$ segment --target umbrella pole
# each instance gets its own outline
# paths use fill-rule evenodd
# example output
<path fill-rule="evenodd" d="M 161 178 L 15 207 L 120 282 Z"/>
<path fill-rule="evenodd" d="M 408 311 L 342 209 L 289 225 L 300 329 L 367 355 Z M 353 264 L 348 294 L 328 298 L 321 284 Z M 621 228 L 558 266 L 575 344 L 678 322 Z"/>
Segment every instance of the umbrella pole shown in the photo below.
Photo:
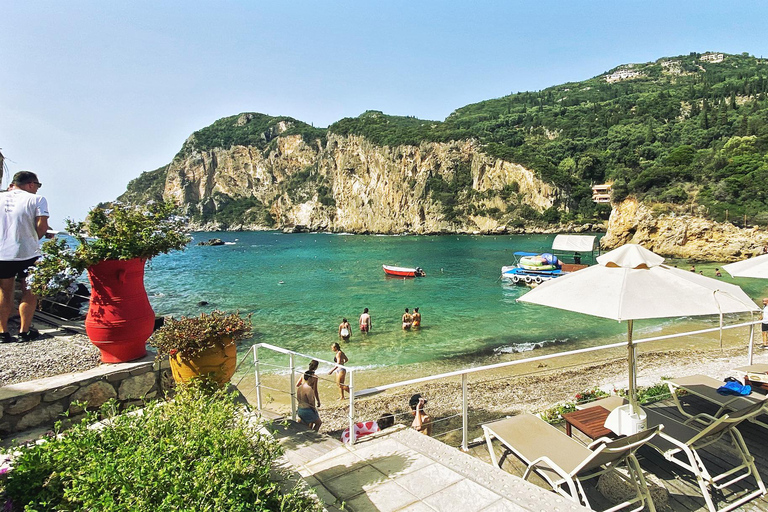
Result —
<path fill-rule="evenodd" d="M 636 392 L 636 359 L 635 346 L 633 343 L 632 333 L 633 329 L 633 320 L 628 320 L 627 327 L 628 351 L 629 381 L 629 399 L 631 410 L 633 414 L 638 412 L 638 408 Z"/>
<path fill-rule="evenodd" d="M 751 324 L 750 327 L 749 342 L 748 361 L 748 365 L 753 365 L 754 345 L 754 324 Z M 754 320 L 754 314 L 750 311 L 750 320 Z"/>

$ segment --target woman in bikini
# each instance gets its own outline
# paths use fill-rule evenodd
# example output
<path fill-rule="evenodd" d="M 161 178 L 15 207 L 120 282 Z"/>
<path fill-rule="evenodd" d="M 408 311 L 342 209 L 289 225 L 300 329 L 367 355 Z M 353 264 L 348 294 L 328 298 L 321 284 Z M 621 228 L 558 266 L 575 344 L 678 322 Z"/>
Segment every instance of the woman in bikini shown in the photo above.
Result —
<path fill-rule="evenodd" d="M 344 317 L 342 322 L 339 326 L 338 332 L 341 339 L 346 342 L 350 340 L 351 334 L 351 327 L 347 319 Z"/>
<path fill-rule="evenodd" d="M 330 371 L 329 375 L 338 370 L 336 377 L 336 383 L 338 384 L 340 391 L 340 400 L 345 399 L 344 391 L 349 391 L 349 387 L 344 384 L 347 369 L 341 368 L 338 365 L 344 365 L 350 360 L 341 349 L 339 343 L 334 342 L 331 347 L 335 354 L 334 356 L 334 360 L 337 365 Z"/>
<path fill-rule="evenodd" d="M 412 324 L 412 316 L 409 312 L 409 308 L 405 308 L 405 312 L 402 317 L 402 326 L 403 330 L 408 330 L 411 328 Z"/>

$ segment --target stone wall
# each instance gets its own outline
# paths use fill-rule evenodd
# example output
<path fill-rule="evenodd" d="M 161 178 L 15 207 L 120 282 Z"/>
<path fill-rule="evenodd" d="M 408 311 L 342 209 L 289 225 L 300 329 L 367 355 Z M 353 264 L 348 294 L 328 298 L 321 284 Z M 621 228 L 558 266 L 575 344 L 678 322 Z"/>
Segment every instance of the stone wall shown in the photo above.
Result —
<path fill-rule="evenodd" d="M 84 372 L 63 374 L 57 376 L 14 384 L 0 388 L 0 436 L 4 437 L 32 429 L 51 428 L 57 420 L 64 420 L 69 423 L 76 422 L 84 416 L 84 410 L 78 403 L 85 403 L 88 410 L 95 410 L 110 399 L 116 399 L 122 408 L 134 405 L 141 406 L 145 401 L 162 396 L 173 387 L 173 379 L 166 359 L 163 364 L 156 363 L 151 355 L 140 360 L 128 363 L 106 364 Z M 61 415 L 68 413 L 67 417 Z"/>

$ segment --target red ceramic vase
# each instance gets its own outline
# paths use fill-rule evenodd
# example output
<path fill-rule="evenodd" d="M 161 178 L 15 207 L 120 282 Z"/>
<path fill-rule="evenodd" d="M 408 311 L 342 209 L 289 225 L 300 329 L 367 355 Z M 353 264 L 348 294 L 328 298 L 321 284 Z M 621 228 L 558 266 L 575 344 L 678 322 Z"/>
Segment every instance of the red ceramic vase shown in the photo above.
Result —
<path fill-rule="evenodd" d="M 100 349 L 103 363 L 127 362 L 146 356 L 146 342 L 154 330 L 155 316 L 148 299 L 144 285 L 144 275 L 145 259 L 136 258 L 131 260 L 107 260 L 87 268 L 92 289 L 89 308 L 85 322 L 86 333 L 93 344 Z"/>

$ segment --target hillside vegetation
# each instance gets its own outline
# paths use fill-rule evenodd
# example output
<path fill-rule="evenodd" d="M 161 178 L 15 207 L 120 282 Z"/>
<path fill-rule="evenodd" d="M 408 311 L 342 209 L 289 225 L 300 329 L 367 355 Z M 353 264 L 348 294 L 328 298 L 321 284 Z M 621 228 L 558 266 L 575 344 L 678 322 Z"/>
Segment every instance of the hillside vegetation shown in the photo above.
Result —
<path fill-rule="evenodd" d="M 288 117 L 273 117 L 255 113 L 225 118 L 193 134 L 180 152 L 245 145 L 267 151 L 278 136 L 300 134 L 313 148 L 324 144 L 327 133 L 362 136 L 380 146 L 418 145 L 422 143 L 477 139 L 486 154 L 533 169 L 543 180 L 558 187 L 561 193 L 557 203 L 540 218 L 547 222 L 587 220 L 605 216 L 606 211 L 591 201 L 591 184 L 613 181 L 614 200 L 632 195 L 646 201 L 699 206 L 711 219 L 736 221 L 746 216 L 751 222 L 768 223 L 768 60 L 747 55 L 692 53 L 686 56 L 663 58 L 651 63 L 624 65 L 585 81 L 554 86 L 537 92 L 521 92 L 459 108 L 442 122 L 386 115 L 376 111 L 368 111 L 358 117 L 342 119 L 322 130 Z M 430 197 L 452 209 L 471 186 L 471 180 L 457 178 L 452 183 L 433 181 L 429 187 Z M 157 174 L 137 181 L 156 183 Z"/>

